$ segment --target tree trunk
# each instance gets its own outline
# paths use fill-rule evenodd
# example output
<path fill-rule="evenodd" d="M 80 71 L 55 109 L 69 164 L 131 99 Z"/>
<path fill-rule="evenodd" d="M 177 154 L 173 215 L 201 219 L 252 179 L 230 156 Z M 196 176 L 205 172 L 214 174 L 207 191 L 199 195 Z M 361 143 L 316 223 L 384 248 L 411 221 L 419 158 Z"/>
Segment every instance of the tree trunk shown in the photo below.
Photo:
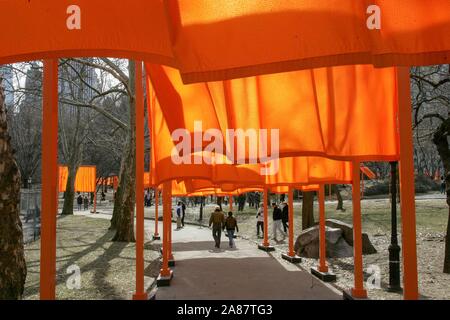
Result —
<path fill-rule="evenodd" d="M 447 198 L 446 202 L 449 207 L 449 218 L 447 226 L 445 241 L 445 253 L 443 271 L 445 273 L 450 273 L 450 153 L 449 146 L 447 138 L 450 132 L 450 119 L 446 119 L 440 126 L 436 131 L 433 136 L 433 142 L 436 146 L 442 162 L 444 167 L 445 172 L 446 192 Z"/>
<path fill-rule="evenodd" d="M 302 215 L 302 230 L 304 230 L 313 226 L 314 224 L 314 209 L 313 205 L 314 199 L 314 192 L 303 192 Z"/>
<path fill-rule="evenodd" d="M 450 206 L 449 209 L 449 213 L 447 225 L 447 230 L 445 240 L 445 252 L 444 263 L 443 272 L 449 274 L 450 272 Z M 447 202 L 449 198 L 447 195 L 447 197 Z M 447 189 L 447 194 L 448 196 L 448 191 Z"/>
<path fill-rule="evenodd" d="M 129 133 L 124 155 L 122 159 L 119 186 L 115 197 L 113 216 L 111 222 L 111 227 L 116 229 L 116 233 L 112 241 L 135 242 L 134 231 L 134 219 L 135 197 L 135 159 L 135 145 L 136 141 L 135 136 L 135 125 L 136 121 L 135 104 L 135 96 L 130 97 L 130 106 L 129 110 L 130 120 Z M 130 88 L 134 95 L 136 85 L 135 80 L 135 63 L 131 59 L 129 62 L 129 74 Z"/>
<path fill-rule="evenodd" d="M 23 294 L 25 281 L 27 273 L 24 251 L 22 224 L 19 215 L 21 176 L 11 148 L 10 137 L 7 132 L 6 111 L 4 103 L 4 96 L 0 77 L 0 177 L 1 175 L 0 184 L 0 300 L 12 300 L 21 299 Z"/>
<path fill-rule="evenodd" d="M 338 185 L 334 185 L 333 184 L 332 189 L 334 189 L 334 193 L 336 194 L 338 203 L 337 206 L 336 210 L 342 210 L 340 211 L 345 212 L 346 210 L 343 205 L 343 199 Z"/>
<path fill-rule="evenodd" d="M 69 163 L 68 170 L 68 176 L 66 186 L 66 190 L 64 194 L 64 198 L 63 209 L 61 214 L 64 215 L 73 215 L 74 200 L 75 194 L 75 183 L 76 173 L 78 169 L 78 165 L 74 166 L 70 164 Z"/>

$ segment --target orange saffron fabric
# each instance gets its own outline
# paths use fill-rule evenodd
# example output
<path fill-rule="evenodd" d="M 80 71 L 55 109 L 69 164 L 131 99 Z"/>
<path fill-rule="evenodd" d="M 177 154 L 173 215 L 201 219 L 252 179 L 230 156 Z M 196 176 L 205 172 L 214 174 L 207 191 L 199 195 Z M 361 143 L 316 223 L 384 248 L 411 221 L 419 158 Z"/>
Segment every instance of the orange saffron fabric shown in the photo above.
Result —
<path fill-rule="evenodd" d="M 96 192 L 96 166 L 80 166 L 78 169 L 75 180 L 74 191 L 77 192 Z M 58 180 L 59 188 L 59 192 L 64 192 L 66 191 L 68 176 L 68 166 L 59 166 L 59 176 Z"/>

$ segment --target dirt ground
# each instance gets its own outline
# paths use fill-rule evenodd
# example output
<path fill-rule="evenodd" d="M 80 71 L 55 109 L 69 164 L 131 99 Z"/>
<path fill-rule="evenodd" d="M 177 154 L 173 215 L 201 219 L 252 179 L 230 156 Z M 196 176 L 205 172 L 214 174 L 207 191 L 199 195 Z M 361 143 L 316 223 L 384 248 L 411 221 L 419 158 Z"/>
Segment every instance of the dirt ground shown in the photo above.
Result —
<path fill-rule="evenodd" d="M 122 299 L 130 299 L 134 293 L 135 255 L 135 243 L 127 243 L 111 242 L 114 233 L 108 230 L 109 220 L 88 218 L 83 216 L 68 216 L 58 219 L 57 228 L 57 286 L 56 291 L 58 300 L 72 299 L 79 300 Z M 40 241 L 25 245 L 25 250 L 28 272 L 25 288 L 24 299 L 39 299 Z M 146 282 L 152 283 L 159 273 L 160 265 L 158 248 L 147 242 L 145 249 L 145 270 Z M 78 290 L 71 280 L 76 267 L 79 267 L 81 278 L 80 288 Z"/>

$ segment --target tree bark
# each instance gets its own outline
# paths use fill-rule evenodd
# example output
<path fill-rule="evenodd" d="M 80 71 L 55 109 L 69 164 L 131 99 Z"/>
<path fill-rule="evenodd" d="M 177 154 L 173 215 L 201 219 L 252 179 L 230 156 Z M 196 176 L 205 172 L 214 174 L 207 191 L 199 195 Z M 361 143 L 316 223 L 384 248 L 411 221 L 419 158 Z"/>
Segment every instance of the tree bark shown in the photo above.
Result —
<path fill-rule="evenodd" d="M 436 146 L 442 162 L 444 167 L 445 172 L 446 192 L 447 198 L 446 202 L 449 207 L 449 214 L 446 233 L 445 240 L 445 251 L 443 271 L 445 273 L 450 273 L 450 153 L 449 146 L 447 138 L 450 133 L 450 119 L 446 119 L 439 127 L 436 131 L 433 136 L 433 142 Z"/>
<path fill-rule="evenodd" d="M 64 193 L 64 198 L 63 209 L 61 214 L 64 215 L 73 215 L 74 200 L 75 194 L 75 183 L 76 173 L 78 169 L 79 165 L 73 165 L 69 164 L 68 169 L 68 176 L 66 186 L 66 190 Z"/>
<path fill-rule="evenodd" d="M 314 209 L 313 205 L 314 199 L 314 192 L 303 192 L 302 211 L 302 230 L 304 230 L 313 226 L 314 226 Z"/>
<path fill-rule="evenodd" d="M 135 145 L 136 141 L 135 136 L 135 125 L 136 121 L 135 104 L 135 95 L 130 100 L 129 117 L 130 121 L 129 132 L 124 154 L 122 158 L 119 184 L 115 198 L 113 216 L 111 222 L 111 228 L 116 228 L 116 233 L 112 241 L 135 242 L 134 231 L 134 219 L 135 197 L 135 159 Z M 129 77 L 130 89 L 134 95 L 135 93 L 135 63 L 131 59 L 129 62 Z"/>
<path fill-rule="evenodd" d="M 27 271 L 24 253 L 23 235 L 22 224 L 19 216 L 20 212 L 20 196 L 21 176 L 16 162 L 14 158 L 13 151 L 10 142 L 10 137 L 7 131 L 6 112 L 6 108 L 4 102 L 4 96 L 0 77 L 0 177 L 1 175 L 0 184 L 0 300 L 14 300 L 22 298 Z"/>

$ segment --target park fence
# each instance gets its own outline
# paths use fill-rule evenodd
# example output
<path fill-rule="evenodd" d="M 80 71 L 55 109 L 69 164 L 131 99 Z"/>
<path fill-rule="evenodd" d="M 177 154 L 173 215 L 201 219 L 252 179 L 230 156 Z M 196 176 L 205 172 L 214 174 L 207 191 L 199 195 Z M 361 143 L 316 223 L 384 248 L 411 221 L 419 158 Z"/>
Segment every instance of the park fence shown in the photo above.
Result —
<path fill-rule="evenodd" d="M 20 196 L 20 217 L 22 222 L 24 243 L 29 243 L 37 240 L 40 238 L 41 222 L 41 210 L 40 206 L 41 202 L 41 190 L 37 189 L 21 189 Z"/>

